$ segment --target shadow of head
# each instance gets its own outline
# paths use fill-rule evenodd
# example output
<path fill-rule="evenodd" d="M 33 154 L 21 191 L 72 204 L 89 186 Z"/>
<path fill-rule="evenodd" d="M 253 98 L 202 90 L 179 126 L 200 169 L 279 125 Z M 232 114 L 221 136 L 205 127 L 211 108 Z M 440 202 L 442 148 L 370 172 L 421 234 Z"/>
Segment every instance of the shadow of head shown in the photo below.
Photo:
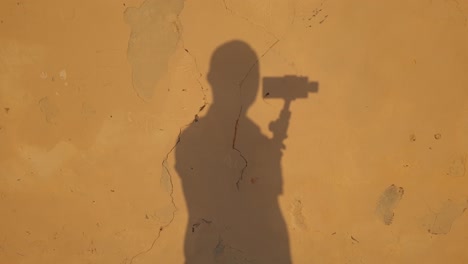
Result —
<path fill-rule="evenodd" d="M 210 69 L 207 78 L 212 88 L 212 92 L 214 104 L 220 104 L 225 105 L 234 102 L 238 103 L 240 99 L 245 108 L 254 102 L 258 91 L 259 81 L 259 72 L 258 57 L 254 50 L 249 45 L 242 41 L 236 40 L 226 43 L 217 48 L 214 52 L 211 58 Z"/>

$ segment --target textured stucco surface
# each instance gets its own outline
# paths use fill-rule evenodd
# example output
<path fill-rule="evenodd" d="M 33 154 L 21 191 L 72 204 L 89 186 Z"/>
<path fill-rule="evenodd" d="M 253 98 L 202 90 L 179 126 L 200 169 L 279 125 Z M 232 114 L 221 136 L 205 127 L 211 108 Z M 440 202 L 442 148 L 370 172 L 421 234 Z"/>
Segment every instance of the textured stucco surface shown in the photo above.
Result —
<path fill-rule="evenodd" d="M 278 197 L 278 206 L 285 224 L 292 263 L 468 263 L 468 177 L 467 173 L 468 133 L 468 0 L 371 1 L 293 0 L 180 0 L 112 1 L 2 0 L 0 6 L 0 263 L 184 263 L 184 244 L 189 217 L 189 207 L 176 163 L 177 142 L 184 143 L 184 131 L 208 118 L 213 99 L 208 75 L 212 53 L 227 41 L 238 40 L 247 43 L 258 56 L 259 77 L 293 75 L 304 76 L 319 83 L 319 92 L 291 104 L 291 117 L 280 163 L 247 166 L 243 182 L 253 198 L 261 180 L 248 170 L 280 168 L 282 193 Z M 248 155 L 258 141 L 244 142 L 243 121 L 250 120 L 263 138 L 272 138 L 268 123 L 278 118 L 282 107 L 281 100 L 264 98 L 259 88 L 256 99 L 241 120 L 228 115 L 224 121 L 237 133 L 240 146 L 227 154 L 227 166 L 241 173 L 245 163 L 240 154 Z M 259 263 L 237 248 L 220 242 L 212 247 L 213 263 Z M 197 222 L 197 232 L 216 232 L 203 228 L 215 220 Z M 241 195 L 246 188 L 232 191 Z M 222 244 L 222 257 L 217 255 Z"/>

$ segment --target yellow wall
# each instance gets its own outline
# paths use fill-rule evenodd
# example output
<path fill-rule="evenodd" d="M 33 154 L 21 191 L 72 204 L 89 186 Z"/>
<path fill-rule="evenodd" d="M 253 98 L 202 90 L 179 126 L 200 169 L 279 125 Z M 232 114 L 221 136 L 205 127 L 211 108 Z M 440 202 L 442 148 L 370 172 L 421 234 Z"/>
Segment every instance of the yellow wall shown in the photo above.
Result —
<path fill-rule="evenodd" d="M 238 142 L 225 156 L 241 162 L 228 163 L 230 172 L 242 173 L 244 165 L 238 155 L 248 156 L 241 189 L 235 190 L 237 176 L 226 180 L 234 188 L 222 193 L 247 200 L 268 193 L 268 180 L 260 171 L 278 173 L 282 181 L 278 204 L 287 231 L 288 249 L 293 263 L 468 263 L 468 206 L 468 176 L 466 170 L 468 145 L 468 0 L 442 0 L 390 1 L 228 0 L 62 1 L 2 0 L 0 4 L 0 263 L 184 263 L 184 244 L 191 205 L 177 167 L 177 138 L 184 144 L 184 131 L 207 120 L 214 100 L 211 91 L 213 84 L 207 79 L 212 53 L 226 42 L 238 40 L 249 45 L 260 59 L 234 67 L 249 81 L 249 68 L 258 64 L 260 78 L 289 75 L 304 76 L 319 83 L 319 91 L 291 104 L 291 117 L 280 163 L 257 151 L 258 140 L 249 140 L 249 130 L 242 124 L 255 123 L 255 133 L 263 139 L 274 137 L 268 125 L 280 115 L 282 100 L 264 98 L 260 87 L 254 103 L 243 118 L 226 115 L 225 121 L 230 130 L 212 130 L 208 135 L 232 137 L 238 120 Z M 212 263 L 266 263 L 252 251 L 240 249 L 242 238 L 222 239 L 217 220 L 208 219 L 199 225 L 214 226 L 218 242 L 208 241 L 203 245 L 213 252 Z M 223 189 L 214 182 L 206 182 L 206 191 Z M 199 143 L 199 150 L 213 154 L 218 151 Z M 199 166 L 207 169 L 211 163 L 199 157 Z M 247 219 L 252 210 L 235 209 Z M 221 170 L 220 164 L 216 158 L 212 165 Z M 274 251 L 274 246 L 258 246 Z"/>

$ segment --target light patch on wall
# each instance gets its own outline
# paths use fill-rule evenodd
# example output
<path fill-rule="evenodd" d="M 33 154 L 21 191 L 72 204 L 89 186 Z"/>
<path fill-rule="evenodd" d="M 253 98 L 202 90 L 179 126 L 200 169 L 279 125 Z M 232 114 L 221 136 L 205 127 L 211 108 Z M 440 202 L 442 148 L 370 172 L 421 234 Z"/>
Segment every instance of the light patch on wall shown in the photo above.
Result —
<path fill-rule="evenodd" d="M 25 66 L 29 66 L 39 62 L 44 58 L 44 50 L 42 47 L 35 45 L 27 44 L 14 40 L 2 39 L 4 40 L 0 40 L 0 102 L 8 102 L 16 108 L 17 106 L 24 107 L 24 102 L 25 96 L 28 92 L 27 85 L 23 85 L 25 74 Z"/>
<path fill-rule="evenodd" d="M 112 150 L 122 142 L 121 138 L 124 134 L 125 124 L 124 120 L 113 119 L 113 120 L 104 121 L 99 131 L 96 136 L 95 141 L 92 147 L 93 152 L 95 152 L 98 156 L 102 155 L 106 155 L 107 151 L 114 151 Z"/>
<path fill-rule="evenodd" d="M 50 150 L 45 149 L 32 146 L 24 146 L 19 148 L 19 152 L 22 158 L 29 161 L 32 166 L 37 173 L 42 177 L 49 177 L 61 167 L 64 162 L 72 157 L 76 152 L 76 148 L 70 143 L 62 141 L 58 143 Z"/>
<path fill-rule="evenodd" d="M 127 55 L 133 69 L 132 77 L 133 87 L 139 97 L 146 101 L 151 99 L 154 93 L 154 89 L 158 81 L 168 71 L 168 64 L 170 57 L 174 52 L 178 43 L 182 29 L 178 17 L 184 6 L 184 0 L 173 0 L 169 1 L 161 0 L 146 0 L 139 8 L 127 8 L 124 14 L 124 18 L 131 28 L 131 33 L 128 45 Z"/>

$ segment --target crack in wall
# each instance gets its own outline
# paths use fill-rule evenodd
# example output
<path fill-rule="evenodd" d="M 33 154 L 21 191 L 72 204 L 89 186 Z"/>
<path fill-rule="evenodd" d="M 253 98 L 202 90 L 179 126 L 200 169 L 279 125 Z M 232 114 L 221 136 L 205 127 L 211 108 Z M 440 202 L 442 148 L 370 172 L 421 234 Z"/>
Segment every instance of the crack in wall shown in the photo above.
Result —
<path fill-rule="evenodd" d="M 226 0 L 223 0 L 223 3 L 226 11 L 234 16 L 236 16 L 244 20 L 252 25 L 262 29 L 264 31 L 272 36 L 276 39 L 278 39 L 275 34 L 274 34 L 268 30 L 267 29 L 266 27 L 252 21 L 247 17 L 240 14 L 234 11 L 230 8 L 229 7 Z"/>
<path fill-rule="evenodd" d="M 179 128 L 179 134 L 176 142 L 174 145 L 166 155 L 161 164 L 163 168 L 169 176 L 170 190 L 170 194 L 171 203 L 174 209 L 170 221 L 166 224 L 161 226 L 156 236 L 153 240 L 149 248 L 138 253 L 133 256 L 130 260 L 129 264 L 133 263 L 134 259 L 150 252 L 154 247 L 154 246 L 161 236 L 163 230 L 168 227 L 172 223 L 175 218 L 175 214 L 178 209 L 175 203 L 173 193 L 173 185 L 172 176 L 168 167 L 168 163 L 167 161 L 169 156 L 174 150 L 181 141 L 181 137 L 182 129 L 190 125 L 190 123 Z M 186 48 L 182 37 L 178 40 L 182 42 L 182 46 L 187 53 L 191 56 L 194 62 L 195 67 L 198 73 L 197 83 L 199 84 L 203 95 L 203 104 L 195 115 L 194 122 L 198 122 L 198 115 L 205 109 L 208 104 L 206 96 L 205 90 L 200 79 L 203 75 L 200 70 L 198 63 L 195 56 Z M 241 173 L 236 183 L 236 188 L 240 191 L 240 183 L 242 182 L 244 173 L 248 165 L 248 161 L 239 149 L 237 149 L 235 145 L 237 137 L 237 131 L 239 123 L 240 118 L 243 110 L 243 106 L 240 101 L 240 109 L 239 114 L 236 120 L 234 128 L 234 135 L 232 147 L 235 151 L 237 151 L 244 161 L 246 165 L 242 168 Z M 246 79 L 249 75 L 254 67 L 258 64 L 260 59 L 264 57 L 279 41 L 279 39 L 277 39 L 251 66 L 248 71 L 239 84 L 240 93 L 244 83 Z"/>
<path fill-rule="evenodd" d="M 236 182 L 236 186 L 237 190 L 240 190 L 240 184 L 243 179 L 244 172 L 245 170 L 248 166 L 248 161 L 239 149 L 237 149 L 235 145 L 237 137 L 237 132 L 240 118 L 243 108 L 242 104 L 241 104 L 239 113 L 235 123 L 234 130 L 234 135 L 233 139 L 232 148 L 233 149 L 237 152 L 238 152 L 242 159 L 244 160 L 245 164 L 241 171 L 241 173 L 239 177 Z"/>
<path fill-rule="evenodd" d="M 225 243 L 221 235 L 218 235 L 218 242 L 213 251 L 216 263 L 255 263 L 255 260 L 247 257 L 245 252 L 244 251 L 234 247 L 229 244 Z"/>
<path fill-rule="evenodd" d="M 276 40 L 273 44 L 269 46 L 265 52 L 253 63 L 246 74 L 242 79 L 239 84 L 239 91 L 241 95 L 240 98 L 240 108 L 238 116 L 236 120 L 235 119 L 234 131 L 234 135 L 233 140 L 232 149 L 239 153 L 239 154 L 243 160 L 244 160 L 245 164 L 241 171 L 240 175 L 236 182 L 236 187 L 239 192 L 240 188 L 240 183 L 242 182 L 244 174 L 245 171 L 248 166 L 248 161 L 243 154 L 235 145 L 237 137 L 237 132 L 240 118 L 243 110 L 242 97 L 242 88 L 245 81 L 253 69 L 266 54 L 281 40 L 277 39 Z"/>
<path fill-rule="evenodd" d="M 153 241 L 151 245 L 148 249 L 141 252 L 140 252 L 132 257 L 129 262 L 129 264 L 132 264 L 134 259 L 151 251 L 154 246 L 154 245 L 160 237 L 163 229 L 163 227 L 160 227 L 159 231 L 155 239 L 153 239 Z M 125 258 L 123 264 L 127 263 L 127 258 Z"/>
<path fill-rule="evenodd" d="M 198 73 L 198 77 L 196 80 L 200 87 L 203 97 L 202 96 L 203 104 L 195 115 L 194 122 L 197 122 L 198 120 L 198 114 L 200 114 L 208 104 L 204 87 L 200 79 L 203 75 L 200 70 L 199 67 L 196 57 L 186 48 L 185 49 L 185 45 L 183 39 L 181 38 L 182 45 L 186 53 L 190 55 L 190 56 L 193 60 L 195 67 L 195 68 Z"/>
<path fill-rule="evenodd" d="M 177 146 L 181 140 L 181 135 L 183 128 L 189 126 L 191 122 L 180 128 L 176 143 L 174 145 L 166 155 L 161 164 L 163 168 L 169 176 L 170 189 L 169 196 L 170 194 L 171 203 L 174 209 L 170 221 L 166 225 L 162 225 L 159 230 L 157 235 L 153 240 L 149 248 L 145 250 L 138 253 L 131 258 L 129 264 L 132 264 L 134 259 L 151 251 L 157 241 L 160 237 L 163 230 L 169 226 L 173 221 L 175 217 L 175 214 L 178 209 L 175 203 L 173 195 L 173 185 L 172 176 L 168 167 L 168 157 L 174 150 Z M 182 43 L 182 47 L 185 51 L 193 60 L 195 67 L 196 71 L 198 72 L 198 76 L 196 80 L 200 87 L 201 91 L 203 95 L 202 100 L 203 100 L 203 104 L 195 115 L 194 122 L 198 122 L 198 116 L 205 108 L 208 104 L 204 87 L 200 79 L 203 75 L 200 70 L 196 58 L 185 46 L 183 39 L 181 34 L 179 41 Z"/>
<path fill-rule="evenodd" d="M 246 21 L 252 25 L 262 29 L 265 32 L 272 36 L 276 41 L 271 45 L 268 48 L 251 66 L 248 71 L 239 84 L 239 90 L 242 95 L 242 87 L 246 79 L 249 75 L 254 67 L 259 63 L 259 60 L 265 56 L 280 40 L 277 36 L 268 30 L 267 28 L 252 21 L 249 18 L 235 12 L 229 7 L 226 0 L 223 0 L 224 7 L 227 12 L 242 19 Z M 242 182 L 246 168 L 248 167 L 248 161 L 243 154 L 235 145 L 237 137 L 237 132 L 241 115 L 243 110 L 243 105 L 240 101 L 240 108 L 238 116 L 235 121 L 234 130 L 234 136 L 233 140 L 232 149 L 239 153 L 242 159 L 244 160 L 245 164 L 241 171 L 240 175 L 236 182 L 236 187 L 239 192 L 240 188 L 240 183 Z M 295 16 L 295 9 L 294 14 L 293 19 Z M 294 18 L 293 20 L 292 25 L 294 22 Z"/>
<path fill-rule="evenodd" d="M 153 240 L 149 248 L 138 253 L 131 258 L 129 264 L 132 264 L 134 260 L 138 257 L 143 255 L 151 251 L 153 248 L 155 244 L 159 239 L 161 236 L 163 230 L 168 227 L 173 222 L 175 218 L 175 214 L 178 210 L 178 209 L 175 203 L 173 193 L 173 185 L 172 176 L 169 169 L 167 165 L 167 161 L 169 156 L 174 150 L 180 141 L 180 137 L 182 130 L 180 129 L 177 141 L 174 145 L 166 155 L 161 164 L 162 167 L 166 172 L 169 176 L 170 190 L 169 194 L 171 201 L 171 203 L 174 209 L 172 212 L 171 218 L 167 224 L 163 225 L 161 225 L 158 232 L 156 236 Z"/>

